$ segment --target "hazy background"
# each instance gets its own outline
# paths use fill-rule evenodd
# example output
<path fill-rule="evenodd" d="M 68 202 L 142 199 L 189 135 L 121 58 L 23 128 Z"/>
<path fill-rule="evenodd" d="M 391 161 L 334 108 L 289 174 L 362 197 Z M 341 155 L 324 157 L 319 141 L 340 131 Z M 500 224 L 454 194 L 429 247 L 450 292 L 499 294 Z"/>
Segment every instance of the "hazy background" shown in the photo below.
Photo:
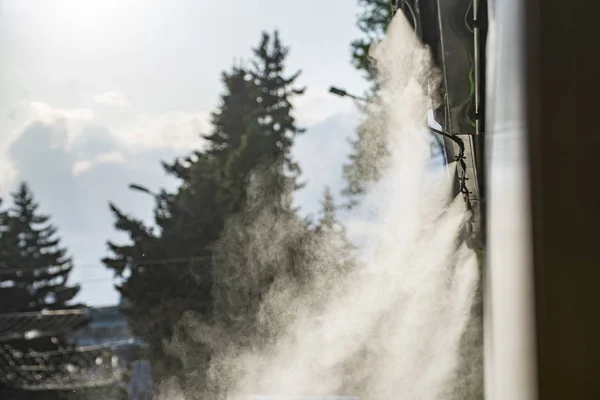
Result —
<path fill-rule="evenodd" d="M 330 95 L 326 89 L 336 84 L 358 94 L 365 89 L 364 81 L 350 63 L 350 41 L 359 36 L 355 23 L 357 10 L 354 2 L 343 0 L 308 0 L 300 2 L 275 0 L 238 1 L 190 0 L 86 0 L 20 1 L 0 0 L 0 148 L 0 197 L 5 199 L 20 180 L 27 180 L 44 212 L 50 214 L 77 265 L 69 281 L 81 283 L 83 288 L 77 299 L 93 305 L 113 304 L 118 301 L 111 274 L 99 261 L 106 254 L 105 245 L 108 238 L 118 239 L 107 204 L 111 200 L 126 211 L 151 221 L 153 201 L 151 197 L 127 189 L 128 183 L 135 182 L 153 189 L 174 187 L 175 182 L 163 173 L 159 161 L 173 159 L 203 145 L 199 134 L 209 132 L 208 115 L 216 106 L 221 89 L 220 74 L 238 60 L 250 55 L 250 48 L 257 44 L 262 30 L 279 29 L 283 43 L 291 48 L 287 71 L 304 70 L 299 83 L 308 87 L 306 94 L 296 104 L 296 114 L 301 126 L 308 128 L 306 134 L 296 140 L 295 155 L 303 168 L 303 178 L 309 185 L 295 197 L 304 214 L 316 213 L 324 184 L 329 184 L 337 194 L 342 186 L 341 168 L 349 149 L 347 138 L 352 136 L 357 117 L 353 102 Z"/>

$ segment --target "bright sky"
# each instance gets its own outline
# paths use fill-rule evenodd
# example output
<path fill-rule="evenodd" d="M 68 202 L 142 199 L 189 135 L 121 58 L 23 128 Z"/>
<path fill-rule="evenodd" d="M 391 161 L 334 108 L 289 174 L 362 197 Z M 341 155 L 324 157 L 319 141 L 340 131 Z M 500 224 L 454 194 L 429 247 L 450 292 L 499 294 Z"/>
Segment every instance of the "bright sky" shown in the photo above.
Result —
<path fill-rule="evenodd" d="M 237 1 L 211 0 L 0 0 L 0 178 L 0 196 L 5 198 L 20 180 L 28 181 L 44 213 L 50 213 L 77 266 L 70 281 L 81 282 L 83 289 L 77 300 L 96 305 L 113 304 L 118 301 L 109 272 L 101 264 L 107 238 L 123 240 L 113 229 L 107 203 L 111 200 L 126 211 L 150 220 L 153 202 L 151 198 L 128 190 L 127 184 L 134 182 L 156 189 L 174 185 L 162 172 L 159 161 L 172 159 L 202 145 L 199 133 L 208 132 L 207 116 L 217 103 L 221 90 L 220 73 L 238 59 L 250 56 L 250 49 L 258 43 L 261 31 L 279 29 L 283 42 L 291 47 L 288 63 L 290 72 L 303 69 L 300 84 L 308 87 L 307 94 L 297 103 L 297 118 L 309 130 L 297 143 L 295 151 L 309 185 L 296 198 L 306 214 L 315 212 L 324 185 L 328 184 L 338 191 L 341 187 L 341 168 L 349 149 L 347 138 L 352 135 L 356 117 L 352 101 L 331 96 L 326 90 L 332 84 L 360 94 L 366 85 L 350 63 L 350 41 L 360 36 L 354 22 L 358 11 L 354 0 L 313 0 L 293 1 L 271 0 Z"/>

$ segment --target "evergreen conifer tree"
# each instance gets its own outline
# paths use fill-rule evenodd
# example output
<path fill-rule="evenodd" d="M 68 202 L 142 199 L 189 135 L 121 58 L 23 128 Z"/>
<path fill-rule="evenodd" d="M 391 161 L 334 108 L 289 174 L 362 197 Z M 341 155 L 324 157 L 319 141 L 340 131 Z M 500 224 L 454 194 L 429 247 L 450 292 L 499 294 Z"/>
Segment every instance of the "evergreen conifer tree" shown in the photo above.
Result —
<path fill-rule="evenodd" d="M 14 205 L 0 216 L 2 220 L 2 231 L 0 235 L 0 279 L 4 283 L 0 291 L 4 292 L 3 300 L 0 304 L 0 312 L 24 312 L 67 308 L 69 303 L 79 291 L 79 286 L 69 286 L 66 281 L 73 267 L 71 259 L 66 255 L 66 249 L 60 246 L 60 240 L 56 235 L 57 229 L 49 223 L 50 216 L 38 213 L 38 207 L 28 186 L 23 182 L 12 196 Z"/>
<path fill-rule="evenodd" d="M 12 195 L 13 205 L 10 209 L 0 212 L 0 298 L 0 313 L 39 312 L 45 310 L 54 310 L 75 307 L 70 303 L 79 291 L 79 286 L 67 285 L 67 279 L 73 267 L 71 259 L 66 255 L 66 249 L 60 246 L 60 240 L 56 235 L 57 229 L 49 223 L 50 217 L 38 212 L 38 206 L 28 185 L 22 182 Z M 67 338 L 44 335 L 44 332 L 39 332 L 37 337 L 11 340 L 6 344 L 22 352 L 35 351 L 39 352 L 52 351 L 67 343 Z M 59 391 L 27 391 L 16 388 L 0 386 L 0 398 L 15 399 L 54 400 L 59 398 Z"/>
<path fill-rule="evenodd" d="M 322 259 L 327 260 L 324 265 L 323 269 L 328 271 L 321 271 L 321 273 L 341 276 L 355 268 L 355 247 L 348 238 L 346 229 L 342 222 L 338 218 L 338 211 L 339 207 L 336 203 L 330 188 L 326 187 L 323 193 L 323 197 L 321 203 L 321 217 L 317 225 L 314 230 L 314 239 L 318 244 L 320 255 Z"/>
<path fill-rule="evenodd" d="M 323 193 L 323 198 L 321 202 L 322 209 L 321 212 L 322 216 L 319 222 L 318 228 L 325 230 L 331 230 L 335 228 L 338 224 L 337 217 L 337 209 L 333 195 L 331 191 L 330 187 L 327 186 Z"/>
<path fill-rule="evenodd" d="M 125 312 L 134 333 L 149 344 L 153 372 L 157 380 L 174 375 L 183 378 L 190 369 L 196 369 L 202 376 L 202 366 L 207 367 L 210 349 L 195 348 L 194 368 L 182 361 L 181 354 L 172 345 L 177 334 L 177 323 L 187 311 L 203 321 L 214 321 L 213 272 L 218 266 L 212 262 L 212 246 L 220 236 L 226 220 L 231 214 L 243 211 L 249 173 L 260 166 L 268 166 L 271 171 L 277 171 L 273 178 L 284 186 L 295 182 L 300 170 L 289 155 L 294 136 L 302 131 L 296 125 L 292 113 L 291 97 L 303 92 L 292 87 L 299 73 L 288 77 L 284 75 L 284 63 L 288 50 L 282 46 L 276 32 L 273 36 L 264 33 L 250 68 L 238 66 L 228 73 L 223 74 L 224 91 L 219 108 L 212 116 L 213 130 L 206 138 L 209 142 L 208 148 L 170 163 L 162 163 L 167 172 L 181 179 L 181 185 L 175 193 L 162 192 L 158 195 L 155 213 L 155 230 L 111 205 L 111 209 L 116 218 L 116 228 L 128 234 L 131 243 L 124 245 L 109 243 L 111 255 L 102 261 L 118 274 L 129 273 L 118 289 L 129 304 Z"/>
<path fill-rule="evenodd" d="M 256 101 L 261 105 L 258 117 L 261 128 L 262 140 L 257 140 L 257 147 L 263 152 L 276 158 L 282 155 L 284 159 L 286 169 L 294 176 L 300 175 L 300 170 L 298 164 L 292 160 L 290 153 L 295 136 L 305 131 L 298 127 L 292 112 L 291 100 L 294 96 L 303 94 L 305 89 L 293 87 L 301 71 L 286 77 L 284 73 L 285 61 L 290 49 L 282 45 L 277 30 L 273 35 L 263 32 L 261 41 L 258 47 L 254 49 L 255 59 L 253 63 L 252 75 L 254 82 L 260 89 L 260 94 Z"/>

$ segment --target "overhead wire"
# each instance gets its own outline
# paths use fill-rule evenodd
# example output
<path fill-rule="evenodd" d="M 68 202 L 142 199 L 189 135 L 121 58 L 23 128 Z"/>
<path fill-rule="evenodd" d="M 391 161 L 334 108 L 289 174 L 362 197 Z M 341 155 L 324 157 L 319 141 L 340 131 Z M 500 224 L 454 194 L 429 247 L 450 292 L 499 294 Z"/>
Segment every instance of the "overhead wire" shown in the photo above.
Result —
<path fill-rule="evenodd" d="M 196 261 L 202 261 L 212 259 L 210 256 L 204 256 L 202 257 L 181 257 L 177 258 L 151 259 L 142 261 L 130 262 L 124 261 L 123 265 L 130 265 L 139 267 L 163 265 L 163 266 L 167 266 L 175 264 L 183 264 Z M 3 275 L 23 273 L 29 273 L 38 270 L 56 267 L 58 266 L 49 266 L 40 268 L 28 269 L 18 268 L 0 269 L 0 276 Z M 81 269 L 94 269 L 103 268 L 107 269 L 109 268 L 101 264 L 83 264 L 81 265 L 74 265 L 72 270 Z"/>

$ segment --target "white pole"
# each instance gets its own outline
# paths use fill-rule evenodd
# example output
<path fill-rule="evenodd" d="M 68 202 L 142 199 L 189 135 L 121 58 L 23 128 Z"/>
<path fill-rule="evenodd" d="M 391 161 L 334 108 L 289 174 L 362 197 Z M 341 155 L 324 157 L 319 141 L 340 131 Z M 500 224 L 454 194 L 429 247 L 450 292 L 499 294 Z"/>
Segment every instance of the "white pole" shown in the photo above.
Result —
<path fill-rule="evenodd" d="M 531 216 L 526 147 L 525 86 L 525 66 L 523 53 L 524 33 L 524 2 L 520 0 L 497 1 L 489 0 L 489 27 L 487 63 L 487 134 L 486 140 L 488 172 L 488 258 L 484 285 L 485 323 L 485 400 L 537 400 L 533 277 Z"/>

